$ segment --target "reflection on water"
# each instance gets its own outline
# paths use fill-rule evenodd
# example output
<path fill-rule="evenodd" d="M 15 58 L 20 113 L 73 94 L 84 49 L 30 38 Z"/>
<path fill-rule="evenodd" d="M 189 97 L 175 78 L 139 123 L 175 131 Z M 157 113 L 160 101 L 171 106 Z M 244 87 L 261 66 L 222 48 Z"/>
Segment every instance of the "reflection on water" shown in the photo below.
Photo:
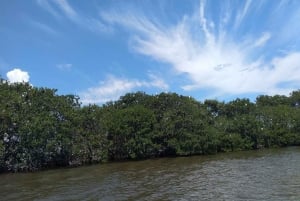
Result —
<path fill-rule="evenodd" d="M 111 163 L 71 169 L 64 169 L 45 171 L 36 173 L 22 174 L 8 174 L 0 175 L 0 200 L 8 200 L 108 200 L 223 200 L 295 200 L 300 201 L 300 147 L 293 147 L 283 149 L 265 150 L 220 154 L 212 156 L 199 156 L 180 158 L 167 158 L 133 162 Z"/>

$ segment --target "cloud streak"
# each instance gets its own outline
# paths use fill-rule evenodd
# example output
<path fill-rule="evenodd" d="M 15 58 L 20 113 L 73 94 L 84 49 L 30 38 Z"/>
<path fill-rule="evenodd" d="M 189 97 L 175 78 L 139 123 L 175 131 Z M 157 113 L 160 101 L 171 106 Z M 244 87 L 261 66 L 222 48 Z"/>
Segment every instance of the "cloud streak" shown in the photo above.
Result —
<path fill-rule="evenodd" d="M 60 13 L 59 15 L 58 11 L 55 10 L 57 9 L 54 9 L 52 5 L 47 1 L 49 0 L 37 0 L 37 4 L 42 7 L 50 13 L 56 18 L 61 18 Z"/>
<path fill-rule="evenodd" d="M 237 15 L 235 19 L 235 28 L 238 28 L 239 26 L 240 25 L 247 14 L 249 10 L 249 8 L 252 2 L 252 0 L 247 0 L 246 2 L 245 0 L 245 5 L 240 9 L 238 11 Z"/>
<path fill-rule="evenodd" d="M 77 21 L 79 17 L 77 13 L 70 5 L 66 0 L 54 0 L 53 2 L 62 10 L 65 15 L 66 16 L 70 19 L 76 22 Z"/>
<path fill-rule="evenodd" d="M 104 24 L 99 17 L 97 18 L 91 17 L 81 14 L 72 7 L 70 3 L 66 0 L 37 0 L 38 5 L 45 9 L 46 10 L 53 16 L 57 19 L 61 20 L 64 16 L 65 17 L 78 26 L 93 32 L 98 33 L 111 33 L 112 31 L 111 27 Z"/>
<path fill-rule="evenodd" d="M 271 38 L 271 34 L 267 32 L 263 33 L 263 35 L 255 41 L 254 46 L 255 47 L 259 47 L 264 46 L 267 41 Z"/>
<path fill-rule="evenodd" d="M 41 30 L 46 33 L 53 35 L 57 35 L 56 36 L 60 34 L 56 31 L 56 30 L 45 24 L 37 21 L 32 20 L 28 21 L 35 27 Z"/>

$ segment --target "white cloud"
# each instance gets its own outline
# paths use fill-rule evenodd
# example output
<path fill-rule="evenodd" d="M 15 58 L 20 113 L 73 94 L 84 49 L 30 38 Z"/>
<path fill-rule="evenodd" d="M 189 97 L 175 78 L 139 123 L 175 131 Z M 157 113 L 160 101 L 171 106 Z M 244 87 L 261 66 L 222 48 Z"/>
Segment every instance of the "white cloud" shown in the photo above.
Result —
<path fill-rule="evenodd" d="M 9 82 L 13 83 L 20 82 L 29 82 L 29 80 L 30 76 L 29 76 L 28 72 L 24 71 L 20 70 L 22 69 L 16 68 L 12 70 L 8 72 L 7 72 L 6 76 L 7 76 Z"/>
<path fill-rule="evenodd" d="M 263 52 L 265 47 L 273 34 L 272 32 L 268 31 L 259 36 L 257 34 L 236 38 L 234 30 L 224 30 L 225 23 L 231 18 L 226 19 L 226 22 L 222 21 L 218 25 L 207 18 L 205 14 L 205 1 L 201 1 L 199 10 L 191 16 L 184 16 L 181 21 L 174 25 L 165 26 L 143 16 L 131 13 L 113 12 L 102 13 L 102 18 L 108 23 L 125 27 L 132 33 L 133 47 L 139 53 L 153 58 L 158 61 L 170 64 L 177 73 L 187 75 L 191 84 L 181 86 L 183 90 L 211 89 L 212 93 L 220 95 L 229 94 L 260 93 L 285 93 L 293 88 L 281 84 L 288 82 L 295 86 L 300 86 L 300 66 L 300 52 L 291 52 L 285 55 L 275 55 L 270 59 L 266 59 L 258 53 Z M 251 1 L 247 1 L 235 19 L 231 19 L 236 26 L 240 25 L 244 19 L 251 11 Z M 229 11 L 225 10 L 222 16 L 229 16 Z M 215 30 L 218 26 L 220 30 Z M 209 25 L 213 23 L 214 27 Z"/>
<path fill-rule="evenodd" d="M 81 100 L 83 104 L 94 103 L 103 103 L 114 100 L 118 99 L 119 97 L 125 93 L 130 91 L 134 88 L 138 86 L 141 86 L 141 83 L 137 81 L 133 80 L 121 79 L 116 78 L 116 77 L 111 76 L 105 81 L 100 83 L 100 85 L 96 87 L 92 87 L 87 90 L 87 91 L 83 92 L 80 94 Z"/>
<path fill-rule="evenodd" d="M 99 86 L 93 87 L 90 88 L 85 91 L 80 93 L 81 100 L 83 104 L 96 103 L 101 104 L 106 102 L 111 101 L 117 100 L 120 96 L 137 89 L 146 87 L 151 88 L 153 87 L 158 88 L 162 90 L 167 90 L 168 86 L 165 82 L 158 77 L 152 74 L 149 75 L 149 76 L 151 80 L 149 81 L 141 81 L 134 79 L 118 78 L 112 75 L 108 76 L 106 80 L 100 83 Z"/>
<path fill-rule="evenodd" d="M 162 90 L 167 90 L 169 89 L 169 85 L 160 77 L 156 76 L 158 75 L 153 74 L 149 74 L 149 77 L 151 81 L 147 83 L 148 82 L 144 82 L 144 85 L 148 87 L 155 87 Z"/>

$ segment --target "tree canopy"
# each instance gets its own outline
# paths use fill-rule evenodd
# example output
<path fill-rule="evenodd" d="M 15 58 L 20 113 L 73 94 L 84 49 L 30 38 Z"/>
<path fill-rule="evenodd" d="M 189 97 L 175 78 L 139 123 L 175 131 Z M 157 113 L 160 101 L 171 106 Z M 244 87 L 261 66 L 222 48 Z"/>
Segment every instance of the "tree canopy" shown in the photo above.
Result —
<path fill-rule="evenodd" d="M 156 95 L 149 95 L 142 92 L 131 93 L 121 96 L 119 100 L 102 105 L 81 105 L 79 97 L 72 95 L 57 95 L 57 91 L 53 89 L 34 87 L 27 83 L 9 83 L 1 78 L 0 87 L 0 172 L 33 171 L 48 168 L 63 166 L 71 166 L 117 160 L 133 160 L 167 156 L 183 156 L 215 153 L 238 150 L 244 150 L 295 145 L 300 145 L 300 91 L 294 91 L 288 96 L 258 96 L 255 103 L 247 99 L 237 99 L 226 103 L 215 100 L 207 100 L 202 103 L 190 97 L 182 96 L 175 93 L 163 93 Z"/>

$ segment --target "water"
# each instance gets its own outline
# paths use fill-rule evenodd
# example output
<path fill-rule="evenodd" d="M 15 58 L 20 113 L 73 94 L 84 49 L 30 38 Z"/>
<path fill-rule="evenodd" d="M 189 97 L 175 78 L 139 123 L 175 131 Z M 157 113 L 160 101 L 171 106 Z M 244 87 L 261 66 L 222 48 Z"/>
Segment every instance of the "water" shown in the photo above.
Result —
<path fill-rule="evenodd" d="M 148 200 L 218 200 L 222 201 L 231 200 L 268 200 L 277 201 L 300 200 L 300 147 L 290 147 L 292 148 L 275 149 L 221 154 L 210 156 L 198 156 L 182 158 L 166 158 L 134 162 L 111 163 L 71 169 L 62 169 L 23 174 L 0 174 L 0 200 L 37 200 L 41 201 L 64 200 Z"/>

